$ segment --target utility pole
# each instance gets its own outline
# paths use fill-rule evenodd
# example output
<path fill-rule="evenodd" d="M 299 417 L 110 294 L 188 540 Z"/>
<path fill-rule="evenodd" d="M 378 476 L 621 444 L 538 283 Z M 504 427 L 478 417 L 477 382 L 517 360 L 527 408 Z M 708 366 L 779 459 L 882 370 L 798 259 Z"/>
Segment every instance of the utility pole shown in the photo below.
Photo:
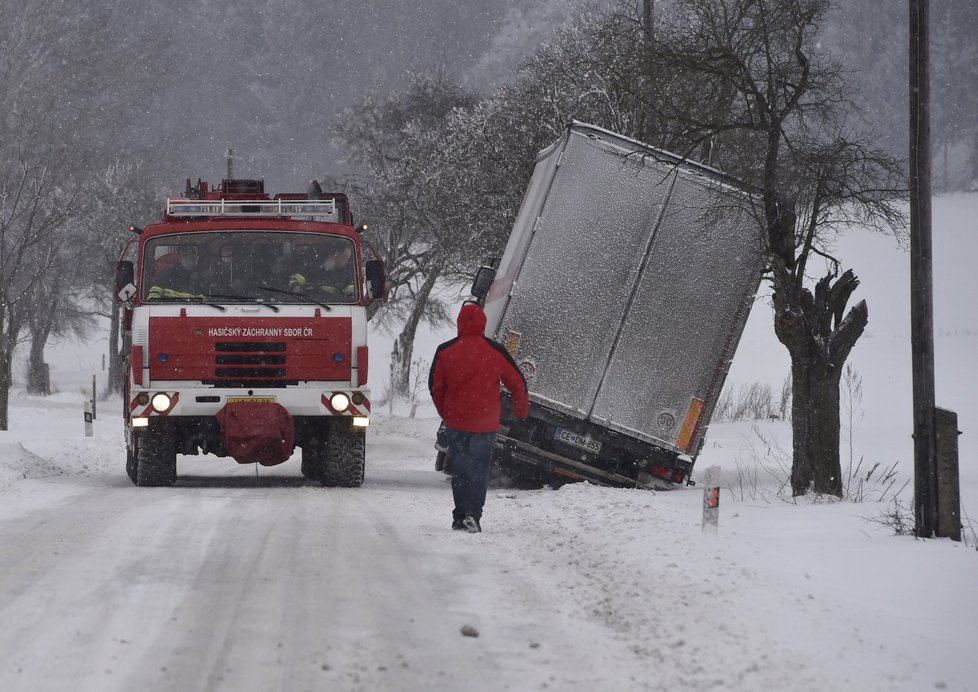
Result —
<path fill-rule="evenodd" d="M 929 44 L 929 0 L 910 0 L 910 148 L 911 272 L 911 322 L 915 479 L 914 486 L 915 534 L 920 537 L 947 537 L 960 542 L 961 532 L 957 434 L 957 417 L 954 412 L 936 407 L 933 326 L 933 266 L 931 187 Z"/>
<path fill-rule="evenodd" d="M 933 324 L 930 130 L 929 107 L 930 102 L 928 0 L 909 0 L 910 18 L 909 72 L 910 124 L 909 156 L 910 160 L 911 272 L 911 332 L 915 477 L 914 488 L 916 536 L 931 537 L 937 528 L 935 398 Z"/>

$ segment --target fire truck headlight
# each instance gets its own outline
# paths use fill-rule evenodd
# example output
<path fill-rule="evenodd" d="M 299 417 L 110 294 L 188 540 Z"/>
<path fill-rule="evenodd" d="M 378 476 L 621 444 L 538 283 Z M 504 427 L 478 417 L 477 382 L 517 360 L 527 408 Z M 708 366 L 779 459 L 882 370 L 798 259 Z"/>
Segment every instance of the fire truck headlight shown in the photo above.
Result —
<path fill-rule="evenodd" d="M 156 411 L 161 413 L 167 411 L 171 405 L 171 399 L 169 395 L 165 393 L 157 393 L 152 397 L 151 402 L 152 408 Z"/>
<path fill-rule="evenodd" d="M 350 399 L 345 393 L 334 393 L 330 399 L 330 404 L 334 411 L 338 412 L 342 412 L 348 409 L 350 405 Z"/>

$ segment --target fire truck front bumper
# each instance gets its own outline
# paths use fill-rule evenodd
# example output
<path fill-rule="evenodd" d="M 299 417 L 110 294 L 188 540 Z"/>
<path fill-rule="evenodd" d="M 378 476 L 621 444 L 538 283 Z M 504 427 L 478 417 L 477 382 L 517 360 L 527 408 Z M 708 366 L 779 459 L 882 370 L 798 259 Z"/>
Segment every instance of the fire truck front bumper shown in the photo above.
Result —
<path fill-rule="evenodd" d="M 149 427 L 152 419 L 196 417 L 215 417 L 227 404 L 276 403 L 282 406 L 294 417 L 349 417 L 354 427 L 366 427 L 369 423 L 371 406 L 369 392 L 366 388 L 322 387 L 318 388 L 218 389 L 211 387 L 187 387 L 170 383 L 160 383 L 158 388 L 133 390 L 128 405 L 132 428 Z"/>

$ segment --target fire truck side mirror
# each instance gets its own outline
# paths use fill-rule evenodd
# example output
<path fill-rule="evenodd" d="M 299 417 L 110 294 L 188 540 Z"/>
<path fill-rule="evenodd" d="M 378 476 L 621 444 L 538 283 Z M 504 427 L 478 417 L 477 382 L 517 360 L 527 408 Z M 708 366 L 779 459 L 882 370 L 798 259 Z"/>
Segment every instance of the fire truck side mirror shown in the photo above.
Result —
<path fill-rule="evenodd" d="M 378 300 L 383 299 L 386 295 L 387 288 L 386 283 L 386 275 L 383 264 L 380 260 L 370 260 L 365 263 L 366 289 L 367 298 L 371 300 Z"/>
<path fill-rule="evenodd" d="M 136 289 L 134 281 L 134 266 L 132 262 L 127 260 L 123 260 L 116 265 L 115 282 L 116 296 L 122 302 L 128 302 L 136 295 Z"/>
<path fill-rule="evenodd" d="M 495 278 L 496 270 L 488 266 L 481 266 L 477 272 L 472 285 L 471 292 L 478 300 L 480 304 L 484 304 L 485 299 Z"/>

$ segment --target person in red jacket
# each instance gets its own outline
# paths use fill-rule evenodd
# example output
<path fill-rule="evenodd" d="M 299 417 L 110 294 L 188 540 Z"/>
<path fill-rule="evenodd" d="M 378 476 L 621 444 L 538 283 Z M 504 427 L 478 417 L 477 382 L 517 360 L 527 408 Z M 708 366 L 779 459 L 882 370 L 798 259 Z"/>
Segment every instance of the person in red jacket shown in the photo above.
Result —
<path fill-rule="evenodd" d="M 475 533 L 481 531 L 481 518 L 487 491 L 490 464 L 501 415 L 500 384 L 504 385 L 512 397 L 512 415 L 519 420 L 528 416 L 528 395 L 525 379 L 510 355 L 503 347 L 484 336 L 486 317 L 481 307 L 473 302 L 462 305 L 457 321 L 459 336 L 440 345 L 436 350 L 429 376 L 429 389 L 435 406 L 447 429 L 448 451 L 452 466 L 452 484 L 454 504 L 452 529 Z"/>

